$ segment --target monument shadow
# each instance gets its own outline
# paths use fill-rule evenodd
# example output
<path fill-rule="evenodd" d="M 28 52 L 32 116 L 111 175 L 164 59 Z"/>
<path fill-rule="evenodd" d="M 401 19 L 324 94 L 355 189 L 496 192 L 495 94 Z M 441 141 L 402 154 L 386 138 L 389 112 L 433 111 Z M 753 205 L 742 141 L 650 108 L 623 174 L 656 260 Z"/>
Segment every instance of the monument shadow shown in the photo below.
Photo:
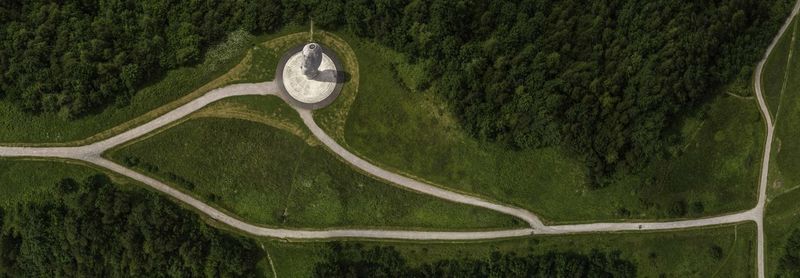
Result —
<path fill-rule="evenodd" d="M 312 80 L 323 82 L 338 83 L 344 83 L 349 81 L 351 77 L 349 73 L 345 71 L 340 71 L 328 69 L 319 72 Z"/>

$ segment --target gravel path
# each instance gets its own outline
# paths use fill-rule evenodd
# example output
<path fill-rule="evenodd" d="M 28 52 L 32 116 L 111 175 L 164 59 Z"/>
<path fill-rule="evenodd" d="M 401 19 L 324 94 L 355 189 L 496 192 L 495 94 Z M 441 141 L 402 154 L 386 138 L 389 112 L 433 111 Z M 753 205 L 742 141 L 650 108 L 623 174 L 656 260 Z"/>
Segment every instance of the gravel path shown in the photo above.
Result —
<path fill-rule="evenodd" d="M 540 229 L 545 227 L 541 220 L 534 214 L 526 210 L 493 203 L 479 198 L 446 190 L 442 188 L 417 181 L 383 169 L 372 164 L 348 151 L 329 136 L 317 125 L 313 118 L 311 111 L 303 109 L 297 109 L 298 112 L 304 123 L 310 130 L 316 138 L 337 155 L 355 167 L 360 169 L 372 175 L 409 189 L 415 191 L 451 201 L 485 208 L 511 215 L 526 221 L 530 226 L 536 229 Z"/>
<path fill-rule="evenodd" d="M 763 222 L 769 161 L 774 130 L 773 123 L 764 100 L 761 84 L 761 73 L 767 58 L 783 33 L 787 30 L 792 18 L 797 15 L 800 8 L 800 0 L 795 4 L 790 17 L 782 27 L 756 68 L 755 79 L 755 90 L 760 110 L 764 118 L 767 130 L 759 188 L 759 194 L 757 206 L 744 212 L 707 218 L 666 222 L 598 223 L 547 226 L 534 214 L 529 211 L 496 203 L 476 197 L 451 191 L 431 185 L 382 169 L 351 153 L 337 143 L 316 124 L 310 111 L 296 108 L 302 119 L 314 135 L 330 150 L 355 167 L 377 177 L 414 191 L 451 201 L 490 209 L 520 218 L 529 224 L 530 228 L 503 230 L 458 232 L 436 231 L 344 229 L 312 230 L 267 228 L 250 224 L 220 211 L 155 179 L 146 176 L 101 157 L 103 152 L 166 126 L 216 101 L 227 97 L 249 95 L 276 95 L 278 91 L 276 84 L 272 82 L 249 84 L 236 84 L 214 90 L 149 122 L 102 141 L 79 147 L 0 147 L 0 157 L 50 157 L 80 160 L 89 162 L 148 185 L 190 206 L 217 221 L 253 235 L 271 237 L 301 239 L 369 238 L 420 240 L 471 240 L 519 237 L 535 234 L 557 234 L 680 229 L 752 221 L 758 225 L 758 276 L 764 278 L 764 237 Z"/>
<path fill-rule="evenodd" d="M 767 49 L 762 59 L 758 64 L 755 71 L 754 82 L 754 87 L 756 94 L 759 107 L 764 119 L 767 132 L 762 163 L 761 174 L 759 184 L 759 194 L 757 206 L 751 210 L 755 213 L 753 220 L 757 225 L 757 252 L 758 274 L 759 278 L 765 278 L 765 241 L 764 224 L 763 224 L 765 205 L 767 199 L 766 194 L 769 169 L 770 156 L 774 132 L 774 124 L 764 98 L 762 88 L 762 74 L 764 65 L 778 42 L 800 10 L 800 0 L 798 0 L 795 4 L 790 15 L 785 22 Z"/>

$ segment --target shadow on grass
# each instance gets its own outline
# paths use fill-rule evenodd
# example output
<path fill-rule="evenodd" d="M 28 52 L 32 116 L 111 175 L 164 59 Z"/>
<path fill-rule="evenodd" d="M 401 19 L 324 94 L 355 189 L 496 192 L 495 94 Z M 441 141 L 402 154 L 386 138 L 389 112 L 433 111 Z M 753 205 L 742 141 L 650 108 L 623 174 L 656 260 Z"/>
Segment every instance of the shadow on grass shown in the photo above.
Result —
<path fill-rule="evenodd" d="M 327 70 L 320 71 L 318 75 L 313 78 L 314 80 L 322 82 L 339 83 L 343 83 L 348 82 L 351 78 L 351 74 L 345 71 L 339 71 L 327 69 Z"/>

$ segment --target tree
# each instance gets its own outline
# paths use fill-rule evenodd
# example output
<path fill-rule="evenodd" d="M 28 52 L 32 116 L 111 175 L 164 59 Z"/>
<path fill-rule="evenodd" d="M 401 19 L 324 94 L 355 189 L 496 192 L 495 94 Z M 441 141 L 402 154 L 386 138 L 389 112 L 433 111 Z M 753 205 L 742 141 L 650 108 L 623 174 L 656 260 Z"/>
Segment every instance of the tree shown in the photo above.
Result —
<path fill-rule="evenodd" d="M 0 4 L 0 13 L 15 12 L 0 19 L 0 65 L 4 70 L 0 77 L 0 96 L 31 113 L 57 113 L 66 118 L 77 118 L 93 111 L 100 111 L 110 103 L 125 104 L 143 84 L 162 75 L 166 70 L 199 62 L 204 50 L 233 31 L 243 29 L 253 32 L 273 31 L 283 23 L 279 0 L 214 2 L 181 0 L 169 1 L 90 1 L 74 0 L 60 1 L 34 0 L 30 1 L 5 1 Z"/>
<path fill-rule="evenodd" d="M 262 256 L 259 250 L 252 241 L 221 232 L 202 223 L 196 215 L 157 195 L 143 190 L 126 191 L 119 189 L 105 175 L 93 175 L 81 184 L 69 178 L 55 184 L 55 194 L 44 197 L 42 201 L 18 204 L 9 210 L 4 226 L 0 224 L 0 273 L 5 272 L 14 276 L 89 276 L 93 277 L 146 276 L 164 276 L 251 277 L 256 276 L 256 265 Z"/>
<path fill-rule="evenodd" d="M 683 112 L 693 108 L 720 92 L 722 86 L 736 79 L 748 79 L 741 71 L 756 61 L 787 13 L 790 1 L 726 1 L 711 3 L 678 0 L 642 1 L 637 0 L 583 3 L 578 1 L 377 1 L 351 0 L 346 3 L 345 18 L 347 29 L 360 36 L 370 38 L 406 54 L 413 60 L 438 65 L 425 68 L 431 86 L 449 101 L 465 130 L 477 138 L 504 143 L 511 148 L 535 148 L 560 145 L 582 156 L 593 186 L 600 187 L 610 182 L 616 172 L 636 172 L 649 161 L 663 156 L 667 147 L 677 141 L 668 130 L 668 124 L 679 120 Z"/>
<path fill-rule="evenodd" d="M 561 277 L 565 276 L 576 277 L 633 277 L 636 273 L 636 266 L 631 262 L 620 259 L 619 252 L 604 253 L 594 249 L 588 254 L 581 254 L 570 252 L 550 252 L 544 255 L 534 255 L 520 256 L 514 253 L 504 253 L 494 252 L 486 259 L 452 258 L 440 260 L 418 266 L 408 266 L 403 255 L 391 246 L 375 246 L 367 248 L 360 244 L 344 244 L 336 242 L 329 245 L 328 253 L 324 261 L 317 263 L 314 268 L 314 277 Z"/>
<path fill-rule="evenodd" d="M 287 23 L 306 24 L 312 16 L 320 26 L 345 29 L 358 36 L 371 39 L 407 55 L 413 62 L 425 65 L 420 84 L 445 98 L 464 129 L 478 139 L 502 143 L 513 149 L 559 146 L 581 157 L 593 188 L 607 185 L 618 173 L 637 172 L 649 161 L 665 157 L 666 149 L 680 140 L 668 127 L 690 110 L 718 95 L 725 84 L 747 84 L 753 66 L 790 10 L 792 1 L 721 0 L 717 1 L 658 0 L 566 1 L 527 0 L 517 1 L 376 0 L 304 1 L 276 0 L 240 1 L 133 1 L 32 0 L 0 2 L 0 51 L 0 96 L 31 113 L 58 113 L 67 118 L 76 118 L 114 103 L 125 104 L 144 83 L 162 76 L 166 70 L 199 62 L 204 50 L 230 32 L 242 29 L 258 33 L 272 31 Z"/>
<path fill-rule="evenodd" d="M 712 258 L 717 261 L 721 260 L 723 257 L 723 249 L 719 246 L 715 244 L 709 248 L 709 253 Z"/>

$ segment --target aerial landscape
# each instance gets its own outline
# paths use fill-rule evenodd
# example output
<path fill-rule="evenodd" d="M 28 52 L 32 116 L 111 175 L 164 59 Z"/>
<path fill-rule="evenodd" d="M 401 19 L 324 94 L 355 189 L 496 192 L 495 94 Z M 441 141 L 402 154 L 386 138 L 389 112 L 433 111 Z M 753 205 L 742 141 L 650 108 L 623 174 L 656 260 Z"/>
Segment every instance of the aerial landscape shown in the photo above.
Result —
<path fill-rule="evenodd" d="M 550 0 L 493 1 L 395 0 L 254 0 L 250 1 L 124 0 L 7 0 L 0 5 L 0 277 L 800 277 L 800 141 L 800 64 L 800 16 L 800 0 L 614 0 L 600 1 Z"/>

